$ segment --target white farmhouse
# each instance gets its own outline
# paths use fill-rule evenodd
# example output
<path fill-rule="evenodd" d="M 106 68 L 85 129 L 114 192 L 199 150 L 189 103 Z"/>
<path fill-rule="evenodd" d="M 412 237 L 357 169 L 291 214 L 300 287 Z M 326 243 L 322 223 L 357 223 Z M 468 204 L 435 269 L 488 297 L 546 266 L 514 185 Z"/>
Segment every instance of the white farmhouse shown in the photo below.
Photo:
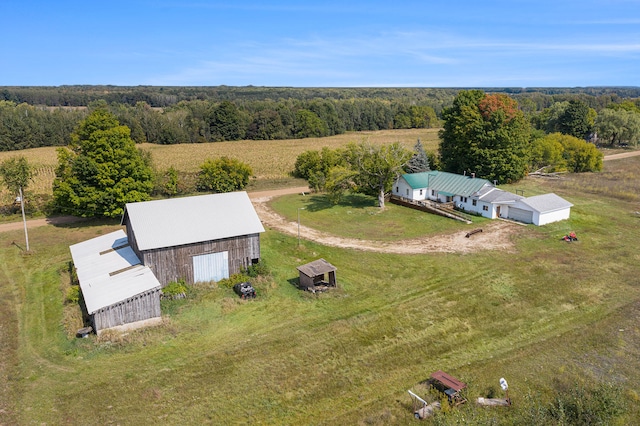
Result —
<path fill-rule="evenodd" d="M 447 203 L 461 210 L 477 214 L 490 219 L 505 218 L 540 226 L 552 222 L 568 219 L 570 214 L 570 209 L 573 205 L 555 194 L 548 194 L 526 198 L 500 189 L 486 179 L 438 171 L 430 171 L 419 173 L 405 174 L 399 177 L 392 189 L 392 195 L 399 198 L 428 203 Z"/>

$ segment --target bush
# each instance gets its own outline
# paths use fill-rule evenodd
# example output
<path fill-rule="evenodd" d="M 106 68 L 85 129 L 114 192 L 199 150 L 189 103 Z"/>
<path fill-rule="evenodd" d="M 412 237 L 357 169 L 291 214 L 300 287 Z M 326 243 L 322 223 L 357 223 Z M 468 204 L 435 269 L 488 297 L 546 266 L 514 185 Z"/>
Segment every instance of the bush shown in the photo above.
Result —
<path fill-rule="evenodd" d="M 207 160 L 201 165 L 197 180 L 196 187 L 198 191 L 229 192 L 245 189 L 253 172 L 250 166 L 238 160 L 224 157 L 214 160 Z"/>
<path fill-rule="evenodd" d="M 270 270 L 268 269 L 267 265 L 263 259 L 259 262 L 251 265 L 242 272 L 252 278 L 255 278 L 260 275 L 262 276 L 266 276 L 270 274 Z"/>
<path fill-rule="evenodd" d="M 549 409 L 549 413 L 552 418 L 562 424 L 578 424 L 583 425 L 608 424 L 618 416 L 624 413 L 623 398 L 621 394 L 620 387 L 608 384 L 602 384 L 592 389 L 587 389 L 581 386 L 574 386 L 567 389 L 560 389 L 556 398 Z"/>
<path fill-rule="evenodd" d="M 232 289 L 234 285 L 243 282 L 250 281 L 251 278 L 252 277 L 244 273 L 236 273 L 227 278 L 218 281 L 219 286 L 228 288 Z"/>
<path fill-rule="evenodd" d="M 79 303 L 80 297 L 80 287 L 76 285 L 72 285 L 72 286 L 68 288 L 65 299 L 65 303 L 68 304 L 75 304 Z"/>
<path fill-rule="evenodd" d="M 184 279 L 178 279 L 180 280 L 171 282 L 166 286 L 162 290 L 162 297 L 171 299 L 182 298 L 186 297 L 187 293 L 189 292 L 189 288 L 186 283 Z"/>

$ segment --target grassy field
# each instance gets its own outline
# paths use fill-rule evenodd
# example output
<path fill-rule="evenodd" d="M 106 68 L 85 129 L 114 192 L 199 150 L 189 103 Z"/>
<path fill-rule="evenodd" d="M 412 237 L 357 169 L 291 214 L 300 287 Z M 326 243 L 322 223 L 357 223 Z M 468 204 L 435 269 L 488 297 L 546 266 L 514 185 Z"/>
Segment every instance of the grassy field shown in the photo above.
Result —
<path fill-rule="evenodd" d="M 288 140 L 219 142 L 215 143 L 169 145 L 139 144 L 140 148 L 151 153 L 154 165 L 161 172 L 173 167 L 184 172 L 197 172 L 201 164 L 207 159 L 225 156 L 239 159 L 252 167 L 256 179 L 252 181 L 250 190 L 260 190 L 285 185 L 298 186 L 300 182 L 290 177 L 297 156 L 307 150 L 319 150 L 326 146 L 332 149 L 344 146 L 351 142 L 358 143 L 366 140 L 375 145 L 397 142 L 411 150 L 419 137 L 425 149 L 429 151 L 436 151 L 438 147 L 438 129 L 411 129 L 404 130 L 377 131 L 348 133 L 331 137 Z M 15 152 L 0 152 L 0 162 L 17 155 L 24 155 L 34 167 L 36 174 L 34 181 L 30 187 L 31 192 L 37 194 L 51 194 L 51 187 L 55 174 L 55 168 L 57 164 L 56 147 L 46 147 Z M 15 197 L 4 189 L 0 188 L 0 204 L 9 202 Z"/>
<path fill-rule="evenodd" d="M 632 176 L 640 166 L 640 157 L 607 162 L 603 174 L 572 175 L 558 180 L 528 179 L 507 189 L 522 189 L 527 196 L 552 191 L 574 203 L 571 220 L 540 227 L 526 226 L 514 236 L 515 251 L 468 254 L 392 255 L 324 247 L 306 241 L 298 248 L 297 239 L 269 230 L 262 237 L 262 255 L 272 272 L 272 278 L 255 283 L 260 297 L 248 302 L 237 299 L 229 289 L 202 285 L 189 299 L 164 306 L 164 325 L 126 334 L 75 339 L 72 335 L 80 325 L 77 305 L 63 304 L 68 282 L 69 245 L 120 228 L 116 222 L 88 222 L 75 225 L 36 228 L 29 232 L 33 254 L 23 254 L 21 231 L 0 233 L 0 424 L 268 424 L 414 424 L 407 389 L 422 390 L 420 382 L 440 368 L 469 383 L 469 398 L 501 393 L 497 379 L 506 377 L 514 404 L 510 409 L 479 409 L 470 403 L 435 418 L 434 424 L 538 424 L 554 399 L 570 388 L 612 383 L 625 412 L 616 424 L 633 424 L 640 415 L 640 215 L 640 181 Z M 386 239 L 390 220 L 409 237 L 415 217 L 411 214 L 371 214 L 366 200 L 355 198 L 353 207 L 329 206 L 316 199 L 319 208 L 304 211 L 306 224 L 339 235 Z M 338 289 L 318 296 L 302 293 L 294 287 L 298 265 L 322 257 L 337 266 Z M 442 232 L 458 225 L 425 215 L 420 224 L 421 235 Z M 291 218 L 297 212 L 287 203 L 274 202 L 272 206 Z M 580 237 L 577 243 L 560 242 L 559 238 L 571 230 Z M 366 233 L 353 224 L 366 221 Z"/>

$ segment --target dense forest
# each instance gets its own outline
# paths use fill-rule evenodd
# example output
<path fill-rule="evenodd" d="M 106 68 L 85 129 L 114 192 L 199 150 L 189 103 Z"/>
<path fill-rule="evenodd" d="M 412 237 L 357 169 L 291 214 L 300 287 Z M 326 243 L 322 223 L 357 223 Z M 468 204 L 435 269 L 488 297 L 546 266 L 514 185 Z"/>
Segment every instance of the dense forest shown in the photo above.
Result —
<path fill-rule="evenodd" d="M 163 144 L 193 143 L 248 139 L 263 140 L 331 136 L 349 131 L 440 127 L 443 110 L 451 105 L 460 89 L 452 88 L 328 88 L 240 87 L 218 86 L 214 87 L 96 86 L 59 86 L 55 87 L 0 87 L 0 151 L 7 151 L 46 146 L 59 146 L 68 144 L 71 132 L 96 107 L 106 105 L 121 123 L 128 126 L 135 141 Z M 563 114 L 570 103 L 592 112 L 591 125 L 595 125 L 595 116 L 606 108 L 611 123 L 630 119 L 624 114 L 640 114 L 640 87 L 594 87 L 590 88 L 488 88 L 482 90 L 488 93 L 504 93 L 516 100 L 520 108 L 535 128 L 548 132 L 554 130 L 558 116 Z M 622 136 L 622 132 L 614 128 L 609 136 L 611 143 L 638 143 Z"/>

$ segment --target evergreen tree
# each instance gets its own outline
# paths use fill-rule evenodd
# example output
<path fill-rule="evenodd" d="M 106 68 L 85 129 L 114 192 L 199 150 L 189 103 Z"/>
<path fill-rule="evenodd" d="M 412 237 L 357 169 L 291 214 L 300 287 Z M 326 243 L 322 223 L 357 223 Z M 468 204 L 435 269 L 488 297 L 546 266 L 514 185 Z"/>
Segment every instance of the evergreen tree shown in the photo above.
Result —
<path fill-rule="evenodd" d="M 430 164 L 428 156 L 423 147 L 419 138 L 414 146 L 414 153 L 413 155 L 407 164 L 406 170 L 410 173 L 418 173 L 425 172 L 430 170 Z"/>

